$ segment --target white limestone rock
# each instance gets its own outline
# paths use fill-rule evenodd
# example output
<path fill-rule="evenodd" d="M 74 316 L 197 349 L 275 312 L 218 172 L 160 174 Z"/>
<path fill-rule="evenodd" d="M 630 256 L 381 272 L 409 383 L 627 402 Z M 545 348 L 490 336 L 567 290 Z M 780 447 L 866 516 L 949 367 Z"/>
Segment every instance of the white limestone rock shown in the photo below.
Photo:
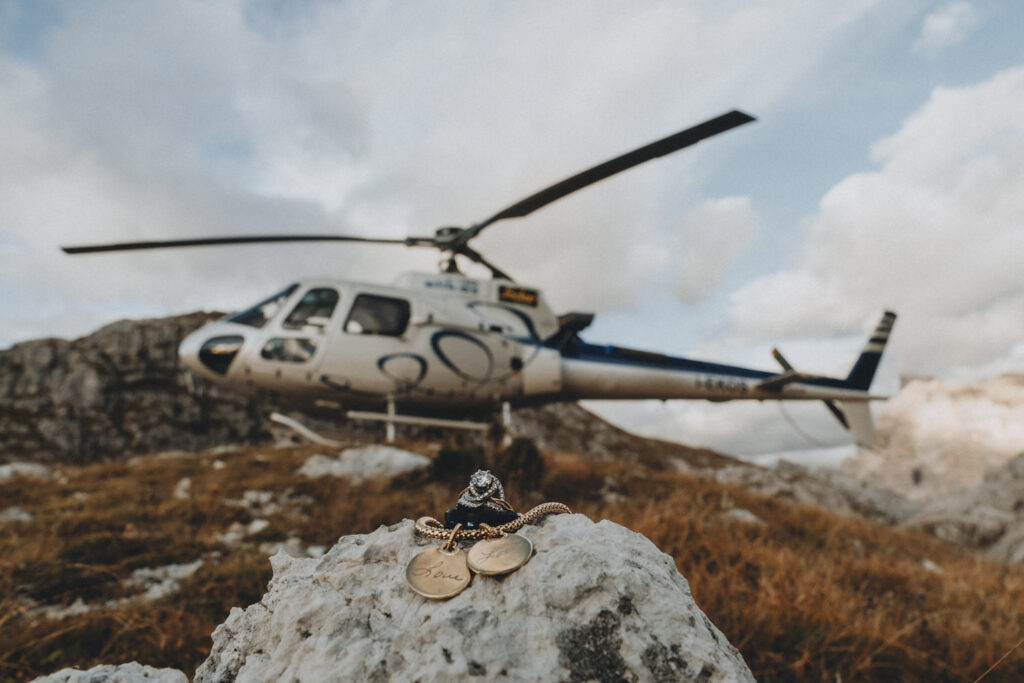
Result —
<path fill-rule="evenodd" d="M 388 680 L 419 681 L 458 680 L 477 675 L 483 680 L 659 680 L 750 681 L 754 679 L 739 653 L 696 605 L 673 560 L 644 537 L 609 521 L 594 523 L 583 515 L 558 515 L 519 531 L 534 543 L 536 553 L 526 566 L 505 577 L 475 576 L 467 589 L 448 601 L 430 601 L 412 592 L 405 583 L 405 565 L 418 553 L 440 542 L 415 536 L 410 519 L 365 535 L 345 536 L 321 559 L 296 559 L 279 552 L 271 560 L 275 574 L 262 601 L 243 610 L 237 607 L 214 633 L 212 653 L 196 672 L 195 682 L 257 681 Z"/>
<path fill-rule="evenodd" d="M 765 521 L 752 512 L 748 510 L 740 508 L 732 508 L 722 513 L 721 517 L 728 521 L 742 524 L 760 526 L 765 524 Z"/>
<path fill-rule="evenodd" d="M 0 483 L 5 483 L 19 477 L 45 479 L 51 477 L 51 469 L 38 463 L 18 462 L 11 463 L 0 465 Z"/>
<path fill-rule="evenodd" d="M 177 482 L 172 494 L 175 499 L 186 501 L 192 499 L 192 479 L 189 477 L 184 477 Z"/>
<path fill-rule="evenodd" d="M 842 469 L 855 477 L 889 489 L 916 501 L 941 503 L 950 493 L 981 484 L 986 471 L 1000 467 L 1024 450 L 1024 374 L 1017 373 L 968 382 L 937 379 L 914 379 L 907 382 L 896 396 L 882 405 L 878 417 L 879 446 L 864 450 L 842 463 Z"/>
<path fill-rule="evenodd" d="M 337 459 L 322 455 L 315 455 L 308 459 L 298 471 L 301 475 L 311 478 L 330 476 L 346 478 L 354 484 L 365 480 L 381 478 L 392 478 L 417 471 L 428 467 L 431 461 L 427 457 L 389 446 L 374 445 L 360 448 L 350 448 L 343 451 Z"/>
<path fill-rule="evenodd" d="M 63 669 L 47 676 L 35 679 L 32 683 L 188 683 L 188 677 L 182 672 L 175 669 L 144 666 L 136 662 L 119 665 L 100 665 L 85 671 L 69 668 Z"/>
<path fill-rule="evenodd" d="M 0 513 L 0 524 L 5 523 L 31 523 L 34 519 L 34 515 L 18 507 L 13 506 L 5 509 Z"/>
<path fill-rule="evenodd" d="M 810 468 L 783 460 L 771 469 L 747 463 L 739 463 L 703 473 L 722 483 L 737 485 L 763 496 L 816 506 L 837 514 L 858 515 L 879 524 L 897 524 L 909 518 L 920 510 L 920 504 L 911 502 L 892 492 L 855 479 L 838 471 L 822 468 Z"/>
<path fill-rule="evenodd" d="M 1015 563 L 1024 562 L 1024 453 L 1000 467 L 990 470 L 979 485 L 949 494 L 924 506 L 920 512 L 907 520 L 905 526 L 925 531 L 945 540 L 981 550 L 985 555 L 994 560 Z"/>

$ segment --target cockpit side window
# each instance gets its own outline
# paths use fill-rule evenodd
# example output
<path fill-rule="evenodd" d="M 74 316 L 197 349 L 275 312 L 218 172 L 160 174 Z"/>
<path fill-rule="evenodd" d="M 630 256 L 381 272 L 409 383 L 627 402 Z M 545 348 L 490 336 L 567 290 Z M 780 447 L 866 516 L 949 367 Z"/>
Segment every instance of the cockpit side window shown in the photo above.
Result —
<path fill-rule="evenodd" d="M 298 287 L 298 283 L 295 283 L 278 293 L 243 311 L 227 317 L 227 321 L 248 325 L 257 328 L 261 328 L 278 313 L 288 298 Z"/>
<path fill-rule="evenodd" d="M 314 319 L 320 318 L 323 325 L 333 313 L 339 298 L 337 291 L 329 288 L 314 288 L 305 293 L 297 305 L 288 315 L 282 324 L 285 329 L 300 329 Z"/>
<path fill-rule="evenodd" d="M 287 338 L 274 338 L 269 340 L 261 351 L 261 357 L 265 360 L 295 363 L 304 363 L 313 358 L 317 347 L 310 339 L 289 337 Z"/>
<path fill-rule="evenodd" d="M 344 328 L 347 333 L 356 334 L 372 334 L 394 336 L 399 336 L 405 332 L 410 316 L 410 304 L 406 300 L 366 294 L 361 294 L 356 297 Z"/>

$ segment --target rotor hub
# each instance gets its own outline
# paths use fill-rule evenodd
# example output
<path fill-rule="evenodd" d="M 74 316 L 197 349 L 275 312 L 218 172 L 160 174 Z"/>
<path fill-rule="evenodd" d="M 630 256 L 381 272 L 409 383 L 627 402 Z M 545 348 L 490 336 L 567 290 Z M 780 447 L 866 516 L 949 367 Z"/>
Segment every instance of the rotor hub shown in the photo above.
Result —
<path fill-rule="evenodd" d="M 457 236 L 464 232 L 464 229 L 456 226 L 446 226 L 437 229 L 435 232 L 435 240 L 439 248 L 445 248 L 445 245 L 454 241 Z"/>

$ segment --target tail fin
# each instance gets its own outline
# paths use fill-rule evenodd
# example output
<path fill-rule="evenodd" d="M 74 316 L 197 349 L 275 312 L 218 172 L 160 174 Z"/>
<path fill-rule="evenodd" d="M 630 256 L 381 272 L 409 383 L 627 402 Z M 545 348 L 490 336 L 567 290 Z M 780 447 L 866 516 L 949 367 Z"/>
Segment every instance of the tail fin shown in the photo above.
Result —
<path fill-rule="evenodd" d="M 848 388 L 868 392 L 897 316 L 894 312 L 886 310 L 843 384 Z M 876 435 L 868 400 L 847 399 L 838 401 L 838 406 L 829 401 L 825 401 L 831 412 L 835 415 L 842 425 L 850 431 L 857 445 L 866 448 L 873 447 L 876 443 Z"/>
<path fill-rule="evenodd" d="M 868 341 L 846 379 L 845 384 L 852 389 L 867 391 L 871 384 L 890 334 L 897 316 L 894 312 L 886 311 Z"/>
<path fill-rule="evenodd" d="M 845 400 L 838 402 L 846 424 L 857 445 L 867 449 L 876 445 L 876 435 L 868 400 L 854 401 Z"/>

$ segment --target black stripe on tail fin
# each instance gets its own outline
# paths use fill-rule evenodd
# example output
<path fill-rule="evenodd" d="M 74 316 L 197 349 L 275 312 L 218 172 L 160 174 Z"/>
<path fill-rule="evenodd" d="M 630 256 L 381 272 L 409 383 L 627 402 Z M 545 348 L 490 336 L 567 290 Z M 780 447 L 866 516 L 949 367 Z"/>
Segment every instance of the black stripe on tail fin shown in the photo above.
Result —
<path fill-rule="evenodd" d="M 894 312 L 886 311 L 868 341 L 846 379 L 845 384 L 850 388 L 865 391 L 869 389 L 897 316 Z"/>

